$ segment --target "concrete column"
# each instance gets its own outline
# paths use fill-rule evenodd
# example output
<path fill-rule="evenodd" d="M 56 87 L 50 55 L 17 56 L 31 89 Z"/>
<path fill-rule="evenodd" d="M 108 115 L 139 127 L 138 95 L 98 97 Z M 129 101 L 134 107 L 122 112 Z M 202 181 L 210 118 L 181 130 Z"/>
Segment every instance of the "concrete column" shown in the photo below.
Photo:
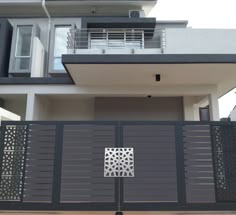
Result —
<path fill-rule="evenodd" d="M 34 114 L 35 98 L 35 94 L 31 93 L 30 92 L 27 96 L 26 112 L 26 116 L 25 119 L 31 121 L 29 120 L 34 120 Z"/>
<path fill-rule="evenodd" d="M 209 103 L 210 119 L 212 121 L 218 121 L 220 120 L 219 115 L 219 108 L 218 97 L 216 93 L 210 93 L 212 94 L 208 95 Z"/>
<path fill-rule="evenodd" d="M 198 121 L 199 119 L 199 108 L 197 104 L 196 103 L 196 98 L 192 96 L 184 96 L 183 99 L 184 115 L 184 120 L 189 121 Z"/>
<path fill-rule="evenodd" d="M 200 106 L 198 104 L 194 104 L 193 106 L 194 120 L 195 121 L 200 121 L 200 115 L 199 110 Z"/>

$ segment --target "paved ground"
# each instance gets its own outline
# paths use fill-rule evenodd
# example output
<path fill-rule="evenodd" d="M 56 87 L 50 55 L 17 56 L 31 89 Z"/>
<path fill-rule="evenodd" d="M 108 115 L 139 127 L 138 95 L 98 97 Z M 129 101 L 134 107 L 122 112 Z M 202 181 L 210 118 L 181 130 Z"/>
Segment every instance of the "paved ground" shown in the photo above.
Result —
<path fill-rule="evenodd" d="M 17 215 L 17 214 L 21 215 L 25 214 L 26 215 L 113 215 L 116 213 L 114 212 L 71 212 L 47 211 L 0 211 L 0 215 Z M 182 211 L 174 212 L 138 212 L 132 211 L 134 212 L 124 212 L 124 215 L 222 215 L 230 215 L 234 214 L 236 215 L 236 211 L 216 211 L 196 212 L 192 211 L 186 212 L 180 212 Z"/>

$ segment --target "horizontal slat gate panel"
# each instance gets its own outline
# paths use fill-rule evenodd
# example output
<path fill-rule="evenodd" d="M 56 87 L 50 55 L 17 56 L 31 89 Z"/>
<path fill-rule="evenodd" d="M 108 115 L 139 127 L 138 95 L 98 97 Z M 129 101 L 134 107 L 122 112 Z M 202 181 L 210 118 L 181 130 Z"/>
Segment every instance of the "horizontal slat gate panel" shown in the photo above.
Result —
<path fill-rule="evenodd" d="M 62 172 L 61 183 L 61 194 L 60 201 L 63 203 L 94 202 L 115 202 L 115 187 L 114 178 L 104 178 L 104 157 L 105 147 L 115 147 L 116 133 L 115 125 L 64 125 L 63 144 Z"/>
<path fill-rule="evenodd" d="M 31 124 L 29 127 L 28 146 L 27 150 L 25 174 L 24 193 L 23 202 L 51 202 L 52 200 L 53 173 L 54 169 L 55 146 L 56 136 L 56 125 L 50 125 Z"/>
<path fill-rule="evenodd" d="M 123 141 L 124 147 L 134 147 L 134 157 L 135 161 L 134 164 L 135 178 L 124 178 L 124 202 L 177 202 L 177 190 L 176 161 L 175 138 L 175 125 L 123 125 Z"/>
<path fill-rule="evenodd" d="M 184 125 L 182 130 L 183 130 L 184 149 L 185 167 L 186 197 L 187 203 L 215 203 L 215 188 L 213 172 L 212 153 L 210 126 L 208 125 Z"/>

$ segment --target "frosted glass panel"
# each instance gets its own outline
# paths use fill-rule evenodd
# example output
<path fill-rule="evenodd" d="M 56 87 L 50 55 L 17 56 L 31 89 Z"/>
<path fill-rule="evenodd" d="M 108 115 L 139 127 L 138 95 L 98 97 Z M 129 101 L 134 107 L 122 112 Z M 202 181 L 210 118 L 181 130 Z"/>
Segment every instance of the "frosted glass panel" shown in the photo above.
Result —
<path fill-rule="evenodd" d="M 18 57 L 23 57 L 21 56 L 28 57 L 30 56 L 31 45 L 32 33 L 32 26 L 19 26 L 17 32 L 17 39 L 16 56 Z"/>

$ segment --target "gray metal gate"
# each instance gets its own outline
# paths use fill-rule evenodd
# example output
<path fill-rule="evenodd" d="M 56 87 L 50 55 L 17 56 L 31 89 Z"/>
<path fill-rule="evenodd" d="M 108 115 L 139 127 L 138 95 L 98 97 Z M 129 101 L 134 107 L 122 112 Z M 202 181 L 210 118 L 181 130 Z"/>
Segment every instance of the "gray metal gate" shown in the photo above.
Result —
<path fill-rule="evenodd" d="M 236 150 L 236 123 L 224 122 L 102 122 L 93 121 L 85 122 L 50 122 L 3 122 L 1 127 L 0 158 L 0 209 L 45 210 L 187 210 L 223 210 L 236 209 Z M 104 177 L 104 158 L 105 148 L 132 148 L 134 152 L 134 177 Z"/>

